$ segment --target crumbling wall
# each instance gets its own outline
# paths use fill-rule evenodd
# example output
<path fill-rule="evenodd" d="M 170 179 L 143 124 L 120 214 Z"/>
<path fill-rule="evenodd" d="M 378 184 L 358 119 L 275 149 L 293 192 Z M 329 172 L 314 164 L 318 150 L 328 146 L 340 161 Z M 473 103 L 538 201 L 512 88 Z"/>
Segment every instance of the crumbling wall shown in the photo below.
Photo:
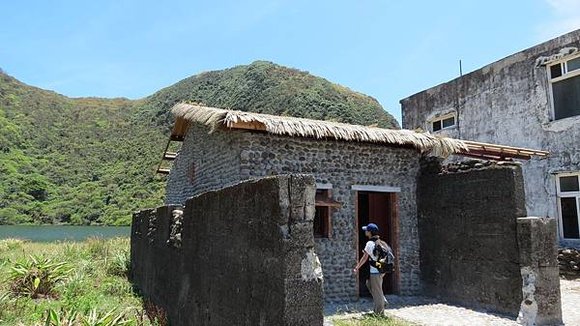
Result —
<path fill-rule="evenodd" d="M 171 215 L 175 207 L 169 206 L 137 213 L 133 217 L 131 244 L 131 274 L 133 283 L 145 297 L 167 312 L 171 325 L 322 325 L 322 273 L 318 259 L 314 251 L 313 226 L 315 183 L 311 176 L 280 176 L 245 182 L 222 190 L 204 193 L 186 201 L 182 217 Z"/>
<path fill-rule="evenodd" d="M 452 164 L 442 168 L 438 162 L 431 161 L 424 164 L 418 184 L 418 206 L 422 277 L 427 294 L 438 296 L 453 303 L 478 307 L 516 316 L 522 307 L 522 314 L 539 325 L 561 320 L 555 220 L 526 218 L 524 187 L 520 164 L 502 162 L 498 163 L 472 161 Z M 536 305 L 535 309 L 536 315 L 530 314 L 533 309 L 532 305 Z"/>

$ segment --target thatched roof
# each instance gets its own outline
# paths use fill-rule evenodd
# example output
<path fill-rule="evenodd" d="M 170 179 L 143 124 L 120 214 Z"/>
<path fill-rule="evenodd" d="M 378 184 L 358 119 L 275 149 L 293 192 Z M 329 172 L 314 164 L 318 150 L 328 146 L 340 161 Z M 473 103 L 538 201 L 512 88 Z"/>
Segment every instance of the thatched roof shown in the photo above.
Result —
<path fill-rule="evenodd" d="M 332 139 L 348 141 L 366 142 L 386 144 L 397 146 L 411 146 L 422 152 L 429 152 L 433 155 L 445 157 L 451 154 L 467 151 L 467 146 L 463 141 L 445 137 L 440 137 L 427 133 L 408 130 L 396 130 L 309 119 L 244 112 L 180 103 L 172 107 L 172 112 L 176 118 L 209 126 L 212 132 L 219 128 L 262 130 L 272 134 L 320 139 Z"/>

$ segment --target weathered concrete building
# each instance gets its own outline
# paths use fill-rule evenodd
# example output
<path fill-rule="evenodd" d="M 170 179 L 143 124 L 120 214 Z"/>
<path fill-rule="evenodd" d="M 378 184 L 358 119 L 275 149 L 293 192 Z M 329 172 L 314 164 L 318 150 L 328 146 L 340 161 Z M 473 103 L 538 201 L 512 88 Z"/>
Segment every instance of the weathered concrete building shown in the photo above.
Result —
<path fill-rule="evenodd" d="M 510 56 L 468 74 L 401 100 L 403 127 L 409 129 L 421 128 L 436 134 L 471 140 L 524 147 L 545 149 L 551 153 L 548 157 L 537 157 L 523 163 L 527 212 L 532 216 L 548 216 L 558 219 L 558 231 L 561 245 L 580 247 L 580 51 L 580 29 L 572 32 Z"/>

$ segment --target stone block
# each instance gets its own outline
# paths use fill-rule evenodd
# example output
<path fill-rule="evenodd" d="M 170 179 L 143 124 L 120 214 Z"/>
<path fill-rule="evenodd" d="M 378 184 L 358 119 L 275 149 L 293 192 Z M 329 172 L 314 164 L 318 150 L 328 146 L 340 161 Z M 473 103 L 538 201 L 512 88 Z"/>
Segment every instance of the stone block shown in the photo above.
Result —
<path fill-rule="evenodd" d="M 519 320 L 525 325 L 557 325 L 562 323 L 559 269 L 557 259 L 556 224 L 554 219 L 534 217 L 518 218 L 518 239 L 520 250 L 520 260 L 523 283 L 522 287 L 524 299 L 521 305 Z"/>

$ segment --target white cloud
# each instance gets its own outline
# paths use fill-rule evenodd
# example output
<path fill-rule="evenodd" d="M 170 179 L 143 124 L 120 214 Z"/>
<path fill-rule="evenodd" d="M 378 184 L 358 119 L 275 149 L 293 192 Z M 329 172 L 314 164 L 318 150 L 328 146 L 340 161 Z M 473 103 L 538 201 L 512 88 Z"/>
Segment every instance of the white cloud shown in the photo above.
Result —
<path fill-rule="evenodd" d="M 546 0 L 549 5 L 557 12 L 566 14 L 580 10 L 580 1 L 576 0 Z"/>
<path fill-rule="evenodd" d="M 543 41 L 556 37 L 563 34 L 580 28 L 580 0 L 545 0 L 551 10 L 550 16 L 550 20 L 545 23 L 540 25 L 539 30 L 539 38 Z"/>

